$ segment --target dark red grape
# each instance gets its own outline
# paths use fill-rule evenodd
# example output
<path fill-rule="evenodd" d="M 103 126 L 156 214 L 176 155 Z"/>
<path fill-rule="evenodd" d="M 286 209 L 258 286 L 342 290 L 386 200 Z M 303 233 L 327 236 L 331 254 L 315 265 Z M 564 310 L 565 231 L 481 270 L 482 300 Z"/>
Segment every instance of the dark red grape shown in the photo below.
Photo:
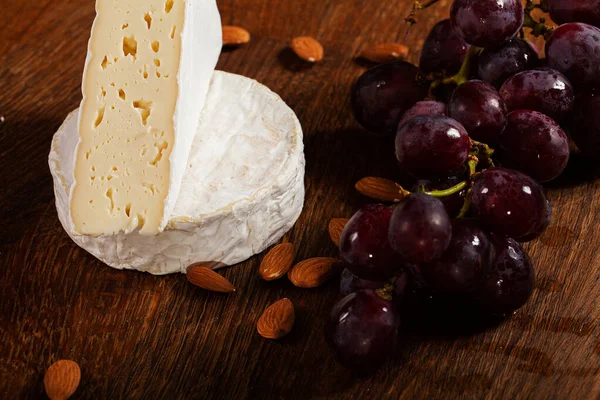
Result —
<path fill-rule="evenodd" d="M 516 35 L 522 27 L 524 20 L 524 9 L 520 0 L 454 0 L 450 12 L 450 17 L 454 30 L 458 36 L 465 40 L 469 44 L 480 47 L 495 47 L 510 39 Z"/>
<path fill-rule="evenodd" d="M 534 271 L 529 257 L 518 243 L 513 239 L 492 235 L 492 241 L 495 251 L 495 256 L 488 274 L 476 291 L 475 297 L 479 307 L 483 310 L 493 314 L 508 315 L 520 308 L 527 302 L 534 288 Z"/>
<path fill-rule="evenodd" d="M 447 75 L 452 75 L 458 72 L 461 67 L 469 46 L 464 40 L 457 36 L 453 29 L 449 18 L 439 22 L 433 27 L 424 43 L 422 51 L 419 65 L 422 70 L 427 73 L 443 73 Z"/>
<path fill-rule="evenodd" d="M 467 179 L 466 173 L 455 175 L 443 179 L 429 180 L 420 180 L 413 186 L 412 191 L 417 192 L 421 186 L 427 191 L 441 190 L 448 189 Z M 439 200 L 443 203 L 448 215 L 452 218 L 457 216 L 460 212 L 463 206 L 467 193 L 467 189 L 463 189 L 463 190 L 449 196 L 439 197 Z"/>
<path fill-rule="evenodd" d="M 553 21 L 559 24 L 562 24 L 570 22 L 581 22 L 600 27 L 600 0 L 548 0 L 549 12 Z"/>
<path fill-rule="evenodd" d="M 583 154 L 596 159 L 600 159 L 600 96 L 589 94 L 581 94 L 577 96 L 575 106 L 573 112 L 568 116 L 569 131 L 576 144 Z"/>
<path fill-rule="evenodd" d="M 400 127 L 409 120 L 418 116 L 431 114 L 438 115 L 446 115 L 446 106 L 444 103 L 437 101 L 419 101 L 415 105 L 405 112 L 403 116 L 398 125 Z"/>
<path fill-rule="evenodd" d="M 493 232 L 517 239 L 524 237 L 536 231 L 543 225 L 546 215 L 546 198 L 540 185 L 529 176 L 521 172 L 509 169 L 496 167 L 486 170 L 478 176 L 472 188 L 472 210 L 483 226 Z"/>
<path fill-rule="evenodd" d="M 424 280 L 428 286 L 439 292 L 445 293 L 464 294 L 473 291 L 483 279 L 486 274 L 493 255 L 493 250 L 488 236 L 477 224 L 474 220 L 464 219 L 454 219 L 452 223 L 452 238 L 448 247 L 442 257 L 430 263 L 421 264 L 419 267 Z"/>
<path fill-rule="evenodd" d="M 498 88 L 502 85 L 505 80 L 516 73 L 536 67 L 540 61 L 537 53 L 528 42 L 518 38 L 514 38 L 495 48 L 487 48 L 481 51 L 477 58 L 478 72 L 479 78 L 489 83 Z"/>
<path fill-rule="evenodd" d="M 519 239 L 520 242 L 528 242 L 538 238 L 543 234 L 550 224 L 552 216 L 552 209 L 550 201 L 546 201 L 546 216 L 543 223 L 536 231 L 531 234 L 526 236 Z"/>
<path fill-rule="evenodd" d="M 525 110 L 519 110 L 509 113 L 507 124 L 499 139 L 499 156 L 504 165 L 526 173 L 533 178 L 541 182 L 547 182 L 559 176 L 564 170 L 568 162 L 570 153 L 567 135 L 557 123 L 549 117 L 537 111 Z"/>
<path fill-rule="evenodd" d="M 546 55 L 549 67 L 561 72 L 569 79 L 576 89 L 582 91 L 594 87 L 600 86 L 600 29 L 593 26 L 582 23 L 567 23 L 555 29 L 550 35 L 546 43 Z"/>
<path fill-rule="evenodd" d="M 401 260 L 391 247 L 388 240 L 388 230 L 392 213 L 392 209 L 381 204 L 373 204 L 365 206 L 354 215 L 345 226 L 340 239 L 340 256 L 350 270 L 360 278 L 370 280 L 384 280 L 392 276 L 401 266 Z"/>
<path fill-rule="evenodd" d="M 380 366 L 394 350 L 398 337 L 399 321 L 394 304 L 379 297 L 374 290 L 364 290 L 350 294 L 338 301 L 333 308 L 325 323 L 325 335 L 326 341 L 338 361 L 343 365 L 363 372 L 372 370 Z"/>
<path fill-rule="evenodd" d="M 449 117 L 437 115 L 424 115 L 411 119 L 399 128 L 395 141 L 396 157 L 402 171 L 419 178 L 443 177 L 452 172 L 459 170 L 467 160 L 470 147 L 470 141 L 466 130 L 461 124 Z"/>
<path fill-rule="evenodd" d="M 572 110 L 575 99 L 575 95 L 573 87 L 568 79 L 558 71 L 549 68 L 544 69 L 525 71 L 517 74 L 508 79 L 502 86 L 500 90 L 500 94 L 504 101 L 509 112 L 515 110 L 533 110 L 541 112 L 547 115 L 555 120 L 560 121 L 566 114 Z"/>
<path fill-rule="evenodd" d="M 434 197 L 423 193 L 412 193 L 401 201 L 394 210 L 389 225 L 389 241 L 392 248 L 401 255 L 404 260 L 413 263 L 429 262 L 441 256 L 449 245 L 452 234 L 452 229 L 449 217 L 441 201 Z"/>
<path fill-rule="evenodd" d="M 404 61 L 398 61 L 379 65 L 365 72 L 357 81 L 353 87 L 351 101 L 353 113 L 357 121 L 365 128 L 375 133 L 392 135 L 396 132 L 400 119 L 405 112 L 417 102 L 423 100 L 427 95 L 430 82 L 418 67 Z"/>
<path fill-rule="evenodd" d="M 349 269 L 345 268 L 341 274 L 340 285 L 340 295 L 343 296 L 360 291 L 360 290 L 371 289 L 375 290 L 383 287 L 385 282 L 379 281 L 371 281 L 362 279 L 352 273 Z"/>
<path fill-rule="evenodd" d="M 504 127 L 506 122 L 506 110 L 504 102 L 495 88 L 485 81 L 474 80 L 465 83 L 457 87 L 453 93 L 448 106 L 448 112 L 449 116 L 455 119 L 463 125 L 471 138 L 491 145 L 495 144 L 498 136 Z"/>

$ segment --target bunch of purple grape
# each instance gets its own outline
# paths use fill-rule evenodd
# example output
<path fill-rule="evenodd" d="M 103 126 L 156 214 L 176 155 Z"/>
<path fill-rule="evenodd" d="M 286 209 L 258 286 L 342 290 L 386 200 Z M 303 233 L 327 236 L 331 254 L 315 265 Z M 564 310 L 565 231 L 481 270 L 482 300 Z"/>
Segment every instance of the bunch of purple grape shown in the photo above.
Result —
<path fill-rule="evenodd" d="M 536 6 L 529 0 L 524 8 L 520 0 L 453 0 L 450 17 L 434 26 L 424 45 L 419 67 L 404 61 L 379 65 L 363 74 L 352 88 L 352 109 L 358 122 L 377 135 L 395 135 L 395 154 L 402 173 L 414 181 L 411 193 L 393 206 L 374 204 L 365 206 L 350 219 L 340 238 L 340 255 L 347 269 L 342 274 L 340 298 L 326 321 L 326 340 L 341 364 L 360 369 L 377 368 L 392 351 L 398 340 L 400 320 L 416 301 L 438 297 L 449 304 L 459 299 L 482 315 L 509 316 L 526 303 L 534 288 L 534 273 L 530 259 L 519 243 L 537 238 L 550 223 L 551 207 L 539 182 L 547 182 L 562 174 L 571 155 L 567 131 L 585 156 L 600 155 L 600 95 L 594 95 L 600 84 L 600 0 L 545 0 Z M 525 26 L 535 34 L 546 36 L 546 59 L 541 60 L 535 48 L 521 37 Z M 562 25 L 554 28 L 533 20 L 529 12 L 535 7 L 549 12 L 552 19 Z"/>

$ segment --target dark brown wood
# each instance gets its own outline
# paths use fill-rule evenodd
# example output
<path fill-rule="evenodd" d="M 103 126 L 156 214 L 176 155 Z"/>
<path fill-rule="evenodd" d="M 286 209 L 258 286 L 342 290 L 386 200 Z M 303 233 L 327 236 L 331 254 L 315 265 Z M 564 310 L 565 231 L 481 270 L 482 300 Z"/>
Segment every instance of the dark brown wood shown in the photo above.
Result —
<path fill-rule="evenodd" d="M 470 335 L 451 337 L 438 335 L 428 338 L 411 336 L 389 365 L 370 377 L 358 377 L 337 365 L 323 342 L 323 320 L 337 295 L 336 281 L 313 290 L 298 289 L 286 280 L 263 282 L 257 274 L 262 255 L 223 272 L 238 290 L 230 295 L 208 293 L 190 285 L 182 275 L 159 277 L 110 269 L 73 244 L 58 223 L 47 159 L 52 135 L 67 114 L 80 102 L 80 83 L 88 36 L 94 13 L 94 0 L 6 0 L 0 18 L 0 133 L 0 398 L 39 398 L 43 393 L 43 373 L 56 359 L 66 358 L 79 362 L 83 378 L 74 398 L 217 399 L 400 398 L 442 399 L 463 398 L 598 398 L 600 394 L 600 241 L 600 187 L 597 168 L 575 157 L 564 177 L 547 189 L 554 206 L 554 222 L 542 238 L 527 246 L 537 267 L 537 290 L 528 305 L 497 328 Z M 426 33 L 436 20 L 446 17 L 450 1 L 443 1 L 423 14 L 406 42 L 404 20 L 413 2 L 406 0 L 353 1 L 349 0 L 220 0 L 219 4 L 224 24 L 240 25 L 253 33 L 250 44 L 222 54 L 218 68 L 257 79 L 280 94 L 297 113 L 305 131 L 307 204 L 299 221 L 285 239 L 298 245 L 298 259 L 337 255 L 327 231 L 330 218 L 350 216 L 366 200 L 353 189 L 355 181 L 367 175 L 394 179 L 396 172 L 390 140 L 370 137 L 354 122 L 347 105 L 352 81 L 366 68 L 352 60 L 365 46 L 385 42 L 405 42 L 411 50 L 409 59 L 416 61 Z M 293 332 L 280 341 L 265 340 L 256 333 L 256 322 L 268 305 L 283 297 L 290 297 L 298 314 Z M 288 47 L 291 37 L 312 35 L 325 46 L 325 60 L 312 67 L 298 61 Z"/>

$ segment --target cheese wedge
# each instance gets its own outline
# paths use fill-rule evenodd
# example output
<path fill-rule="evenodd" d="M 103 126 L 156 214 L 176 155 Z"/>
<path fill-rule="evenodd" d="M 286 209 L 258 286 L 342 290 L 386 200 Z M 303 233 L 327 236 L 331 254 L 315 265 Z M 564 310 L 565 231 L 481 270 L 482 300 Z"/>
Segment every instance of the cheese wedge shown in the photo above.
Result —
<path fill-rule="evenodd" d="M 76 152 L 73 183 L 70 194 L 70 216 L 73 234 L 97 236 L 139 231 L 140 235 L 155 235 L 165 228 L 174 209 L 181 186 L 191 147 L 212 74 L 221 49 L 221 23 L 215 0 L 96 0 L 97 15 L 92 28 L 82 86 L 83 98 L 78 119 L 78 143 Z"/>
<path fill-rule="evenodd" d="M 80 246 L 108 265 L 120 269 L 133 269 L 158 274 L 185 272 L 187 267 L 195 262 L 212 261 L 230 265 L 240 262 L 263 250 L 277 241 L 292 227 L 302 210 L 304 199 L 304 171 L 305 165 L 301 127 L 294 113 L 275 93 L 251 79 L 215 70 L 193 143 L 176 205 L 164 231 L 154 236 L 146 236 L 137 231 L 95 237 L 78 235 L 71 226 L 68 193 L 74 179 L 73 159 L 76 154 L 78 110 L 72 112 L 54 136 L 49 157 L 50 168 L 53 178 L 58 216 L 67 233 Z"/>

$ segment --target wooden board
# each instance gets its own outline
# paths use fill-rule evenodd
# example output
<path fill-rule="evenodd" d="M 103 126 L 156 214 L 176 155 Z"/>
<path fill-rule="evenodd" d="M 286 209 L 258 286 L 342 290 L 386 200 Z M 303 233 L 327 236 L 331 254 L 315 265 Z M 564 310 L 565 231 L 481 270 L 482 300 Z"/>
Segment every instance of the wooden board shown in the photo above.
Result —
<path fill-rule="evenodd" d="M 337 365 L 323 341 L 323 321 L 338 293 L 335 280 L 313 291 L 295 288 L 287 280 L 265 283 L 257 275 L 260 255 L 222 273 L 239 288 L 233 295 L 211 294 L 190 286 L 182 275 L 161 277 L 109 269 L 72 243 L 61 227 L 55 211 L 51 177 L 47 165 L 51 137 L 69 111 L 79 106 L 82 69 L 94 10 L 93 0 L 18 0 L 0 12 L 0 117 L 0 266 L 0 398 L 39 398 L 43 393 L 42 374 L 53 361 L 63 358 L 76 360 L 82 368 L 82 383 L 74 398 L 212 399 L 404 398 L 411 399 L 494 398 L 598 398 L 600 394 L 600 298 L 599 193 L 598 168 L 575 157 L 564 177 L 547 188 L 554 207 L 554 220 L 544 237 L 527 246 L 537 268 L 537 289 L 528 305 L 494 330 L 460 336 L 410 337 L 386 367 L 371 376 L 359 377 Z M 258 79 L 279 94 L 296 111 L 305 131 L 307 202 L 299 222 L 284 238 L 298 244 L 298 258 L 337 255 L 325 229 L 331 217 L 348 217 L 366 200 L 353 190 L 353 184 L 365 175 L 396 177 L 391 140 L 368 136 L 353 120 L 348 105 L 351 82 L 366 69 L 352 58 L 368 44 L 405 40 L 404 19 L 413 3 L 407 0 L 358 1 L 354 0 L 220 0 L 223 23 L 241 25 L 253 34 L 250 45 L 223 54 L 217 68 Z M 256 332 L 255 323 L 267 305 L 288 296 L 297 307 L 297 322 L 292 334 L 281 341 L 265 341 Z M 323 62 L 310 68 L 298 61 L 287 47 L 291 37 L 311 34 L 324 44 L 326 56 Z M 405 43 L 411 48 L 410 59 L 415 62 L 426 34 L 435 21 L 447 16 L 450 1 L 444 0 L 423 15 Z"/>

